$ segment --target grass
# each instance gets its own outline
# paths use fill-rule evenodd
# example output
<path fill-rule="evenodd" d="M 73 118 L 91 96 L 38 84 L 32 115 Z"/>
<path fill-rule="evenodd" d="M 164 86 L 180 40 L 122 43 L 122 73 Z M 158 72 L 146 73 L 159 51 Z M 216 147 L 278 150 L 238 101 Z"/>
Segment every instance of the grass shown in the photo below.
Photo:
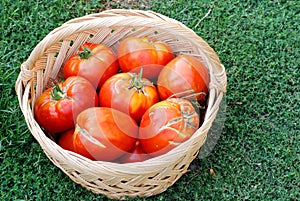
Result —
<path fill-rule="evenodd" d="M 51 163 L 29 131 L 19 108 L 14 86 L 22 62 L 24 62 L 38 42 L 49 32 L 69 19 L 100 11 L 106 8 L 127 8 L 150 9 L 180 21 L 192 29 L 215 49 L 226 69 L 228 78 L 228 85 L 226 97 L 226 118 L 222 134 L 212 153 L 201 159 L 197 158 L 190 167 L 190 171 L 165 192 L 159 195 L 148 198 L 140 198 L 135 200 L 300 200 L 300 175 L 299 171 L 300 153 L 300 127 L 299 123 L 300 115 L 300 73 L 299 69 L 300 59 L 300 4 L 295 1 L 276 0 L 272 1 L 185 1 L 181 0 L 173 1 L 86 1 L 61 0 L 45 1 L 15 1 L 3 0 L 0 4 L 1 37 L 0 44 L 0 91 L 1 95 L 0 126 L 0 170 L 0 200 L 107 200 L 104 196 L 94 194 L 71 181 L 66 175 Z"/>

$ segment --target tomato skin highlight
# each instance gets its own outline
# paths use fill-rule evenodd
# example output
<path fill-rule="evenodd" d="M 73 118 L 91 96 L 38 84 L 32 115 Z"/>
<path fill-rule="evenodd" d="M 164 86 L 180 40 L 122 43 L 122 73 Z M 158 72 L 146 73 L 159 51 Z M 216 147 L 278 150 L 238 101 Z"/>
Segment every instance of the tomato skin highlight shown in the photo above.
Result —
<path fill-rule="evenodd" d="M 101 107 L 110 107 L 118 110 L 130 115 L 138 123 L 139 123 L 144 113 L 148 108 L 154 104 L 159 101 L 158 93 L 156 88 L 151 81 L 145 78 L 141 78 L 141 74 L 137 75 L 134 73 L 119 73 L 109 78 L 103 85 L 100 90 L 99 95 L 99 101 Z"/>
<path fill-rule="evenodd" d="M 157 103 L 150 107 L 143 116 L 140 124 L 139 137 L 140 144 L 142 149 L 148 154 L 152 156 L 158 156 L 166 153 L 183 142 L 189 139 L 194 132 L 198 129 L 199 125 L 199 116 L 192 105 L 188 100 L 179 98 L 172 98 Z"/>
<path fill-rule="evenodd" d="M 166 42 L 159 41 L 145 37 L 140 38 L 134 37 L 130 37 L 121 41 L 117 51 L 118 53 L 118 59 L 120 67 L 123 72 L 131 72 L 138 73 L 140 70 L 140 68 L 143 68 L 144 72 L 143 74 L 145 78 L 152 79 L 158 76 L 158 75 L 161 70 L 168 62 L 174 58 L 174 55 L 170 46 Z"/>
<path fill-rule="evenodd" d="M 64 78 L 71 76 L 80 76 L 85 78 L 91 82 L 98 90 L 106 80 L 110 77 L 118 72 L 119 68 L 117 56 L 110 47 L 102 44 L 84 43 L 80 48 L 78 53 L 71 56 L 65 63 L 63 68 L 63 72 Z"/>
<path fill-rule="evenodd" d="M 171 61 L 163 68 L 158 77 L 157 86 L 159 95 L 162 100 L 164 100 L 172 96 L 177 97 L 173 95 L 184 92 L 193 93 L 204 93 L 196 96 L 198 101 L 203 102 L 208 94 L 208 87 L 210 80 L 209 74 L 206 68 L 199 59 L 193 56 L 187 55 L 179 55 Z"/>
<path fill-rule="evenodd" d="M 34 115 L 36 120 L 39 124 L 41 126 L 53 136 L 55 137 L 57 133 L 66 131 L 72 128 L 74 128 L 77 115 L 82 111 L 90 107 L 94 107 L 98 105 L 98 97 L 95 89 L 91 83 L 87 80 L 81 77 L 75 76 L 71 76 L 63 82 L 59 82 L 56 86 L 46 89 L 36 100 L 34 107 Z M 55 93 L 58 97 L 55 99 L 54 95 Z"/>
<path fill-rule="evenodd" d="M 111 108 L 101 107 L 94 107 L 86 110 L 79 114 L 77 118 L 77 122 L 73 138 L 73 143 L 75 151 L 80 154 L 84 156 L 93 160 L 111 161 L 121 156 L 130 150 L 135 144 L 137 139 L 138 133 L 138 127 L 135 121 L 128 115 L 117 110 Z"/>
<path fill-rule="evenodd" d="M 58 143 L 61 147 L 67 150 L 75 152 L 73 144 L 73 138 L 74 130 L 76 129 L 71 129 L 67 131 L 62 133 L 59 138 Z"/>

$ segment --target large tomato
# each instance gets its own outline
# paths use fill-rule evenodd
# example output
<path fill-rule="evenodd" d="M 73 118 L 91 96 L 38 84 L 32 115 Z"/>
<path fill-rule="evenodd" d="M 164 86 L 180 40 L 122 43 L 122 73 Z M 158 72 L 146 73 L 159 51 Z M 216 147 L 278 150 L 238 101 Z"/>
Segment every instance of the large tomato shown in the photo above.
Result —
<path fill-rule="evenodd" d="M 95 160 L 111 161 L 119 157 L 129 151 L 135 144 L 138 133 L 138 127 L 135 121 L 128 115 L 124 113 L 114 109 L 105 107 L 94 107 L 86 110 L 79 114 L 77 118 L 77 122 L 73 138 L 74 151 L 90 159 Z"/>
<path fill-rule="evenodd" d="M 145 153 L 142 149 L 139 143 L 139 141 L 137 141 L 135 146 L 131 149 L 130 148 L 129 152 L 124 155 L 120 158 L 116 160 L 116 162 L 121 163 L 126 163 L 141 162 L 151 158 L 151 156 Z"/>
<path fill-rule="evenodd" d="M 68 78 L 63 82 L 58 83 L 54 86 L 44 91 L 37 99 L 34 106 L 34 113 L 36 121 L 46 130 L 51 133 L 56 133 L 65 131 L 69 129 L 74 128 L 76 117 L 80 112 L 90 107 L 98 106 L 98 97 L 95 89 L 91 83 L 87 80 L 81 77 L 73 76 Z"/>
<path fill-rule="evenodd" d="M 144 77 L 151 79 L 157 77 L 160 71 L 168 62 L 174 58 L 174 55 L 171 48 L 167 43 L 144 37 L 142 38 L 134 37 L 130 37 L 121 41 L 118 48 L 118 59 L 120 67 L 123 72 L 133 72 L 138 73 L 143 66 L 144 72 Z"/>
<path fill-rule="evenodd" d="M 67 131 L 62 133 L 59 138 L 58 143 L 61 147 L 67 150 L 75 152 L 73 144 L 73 137 L 74 129 L 74 128 Z"/>
<path fill-rule="evenodd" d="M 193 133 L 198 129 L 199 125 L 199 116 L 192 105 L 190 101 L 180 98 L 171 98 L 166 100 L 159 102 L 150 107 L 143 116 L 140 124 L 139 137 L 140 143 L 143 150 L 147 153 L 153 156 L 158 156 L 163 154 L 169 151 L 181 143 L 185 141 L 190 138 Z"/>
<path fill-rule="evenodd" d="M 121 111 L 130 115 L 134 119 L 138 122 L 141 120 L 142 116 L 147 109 L 152 105 L 157 102 L 158 102 L 159 98 L 156 87 L 154 86 L 152 82 L 145 78 L 142 78 L 142 70 L 141 73 L 138 75 L 134 73 L 120 73 L 113 76 L 108 79 L 103 85 L 99 93 L 99 99 L 101 107 L 110 107 Z"/>
<path fill-rule="evenodd" d="M 187 55 L 179 55 L 171 61 L 163 68 L 158 77 L 157 85 L 158 87 L 158 91 L 159 95 L 162 100 L 166 99 L 173 95 L 173 97 L 179 97 L 183 95 L 199 94 L 195 96 L 200 102 L 203 101 L 208 93 L 208 87 L 210 79 L 208 71 L 199 59 L 193 56 Z M 177 96 L 173 94 L 178 94 Z"/>
<path fill-rule="evenodd" d="M 104 82 L 111 76 L 117 73 L 119 68 L 116 54 L 112 50 L 112 49 L 105 45 L 101 44 L 85 43 L 80 48 L 78 54 L 73 55 L 68 59 L 64 65 L 63 69 L 64 79 L 70 76 L 74 76 L 76 75 L 81 76 L 89 80 L 93 85 L 99 89 Z"/>

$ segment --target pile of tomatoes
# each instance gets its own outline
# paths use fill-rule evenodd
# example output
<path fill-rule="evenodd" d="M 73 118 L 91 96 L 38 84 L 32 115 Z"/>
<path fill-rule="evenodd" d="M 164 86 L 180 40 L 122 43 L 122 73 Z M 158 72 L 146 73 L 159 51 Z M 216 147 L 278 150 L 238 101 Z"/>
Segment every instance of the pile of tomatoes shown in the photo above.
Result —
<path fill-rule="evenodd" d="M 36 100 L 34 107 L 35 120 L 62 148 L 75 152 L 92 160 L 112 161 L 120 163 L 139 162 L 166 153 L 191 137 L 201 124 L 199 110 L 206 102 L 210 78 L 207 69 L 199 59 L 193 56 L 184 54 L 175 55 L 167 43 L 148 38 L 129 37 L 121 41 L 115 53 L 110 47 L 103 44 L 86 43 L 81 46 L 78 52 L 70 57 L 63 65 L 63 72 L 64 80 L 45 90 Z"/>

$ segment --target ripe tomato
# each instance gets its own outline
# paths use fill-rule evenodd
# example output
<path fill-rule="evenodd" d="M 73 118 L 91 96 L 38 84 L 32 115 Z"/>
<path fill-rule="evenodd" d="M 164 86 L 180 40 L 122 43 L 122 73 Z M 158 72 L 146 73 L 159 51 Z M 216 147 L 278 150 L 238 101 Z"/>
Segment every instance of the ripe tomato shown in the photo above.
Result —
<path fill-rule="evenodd" d="M 74 128 L 76 117 L 80 112 L 90 107 L 98 106 L 98 97 L 95 89 L 91 83 L 87 80 L 81 77 L 73 76 L 68 78 L 63 82 L 57 83 L 56 86 L 50 88 L 44 91 L 37 99 L 34 106 L 34 113 L 36 121 L 47 131 L 53 134 L 54 133 L 62 132 L 72 128 Z"/>
<path fill-rule="evenodd" d="M 64 65 L 63 70 L 64 78 L 71 76 L 81 76 L 85 78 L 90 81 L 93 85 L 99 89 L 104 82 L 111 76 L 117 73 L 119 68 L 116 54 L 112 50 L 112 49 L 105 45 L 101 44 L 85 43 L 80 48 L 78 54 L 74 54 L 68 59 Z"/>
<path fill-rule="evenodd" d="M 121 163 L 126 163 L 141 162 L 151 158 L 150 155 L 146 154 L 142 149 L 139 143 L 139 141 L 137 141 L 134 147 L 127 153 L 120 158 L 115 161 Z"/>
<path fill-rule="evenodd" d="M 179 55 L 167 64 L 159 74 L 157 83 L 158 91 L 159 95 L 162 100 L 166 99 L 172 95 L 179 93 L 183 93 L 183 94 L 187 95 L 191 93 L 198 93 L 197 98 L 200 102 L 203 101 L 208 93 L 208 86 L 210 79 L 208 71 L 199 59 L 193 56 L 187 55 Z"/>
<path fill-rule="evenodd" d="M 75 152 L 73 144 L 73 139 L 74 129 L 71 129 L 67 131 L 62 133 L 59 138 L 58 143 L 61 147 L 67 150 Z"/>
<path fill-rule="evenodd" d="M 113 76 L 108 79 L 103 85 L 100 90 L 99 95 L 100 107 L 110 107 L 118 110 L 130 115 L 134 119 L 138 122 L 141 120 L 142 116 L 147 109 L 152 105 L 157 102 L 158 102 L 159 98 L 156 87 L 147 79 L 142 77 L 142 70 L 139 75 L 132 73 L 120 73 Z"/>
<path fill-rule="evenodd" d="M 139 137 L 140 142 L 141 146 L 144 151 L 152 156 L 158 156 L 165 153 L 169 151 L 181 143 L 189 139 L 192 134 L 198 129 L 199 125 L 199 116 L 192 105 L 190 101 L 180 98 L 172 98 L 159 102 L 150 107 L 143 116 L 140 124 Z"/>
<path fill-rule="evenodd" d="M 135 121 L 128 115 L 115 109 L 103 107 L 94 107 L 86 110 L 79 114 L 77 118 L 77 122 L 73 138 L 74 142 L 73 143 L 75 151 L 80 154 L 84 156 L 93 160 L 98 160 L 111 161 L 119 157 L 129 151 L 135 144 L 138 133 L 138 127 Z"/>
<path fill-rule="evenodd" d="M 118 53 L 118 58 L 120 67 L 123 72 L 133 72 L 138 73 L 143 66 L 144 72 L 144 77 L 151 79 L 157 77 L 160 71 L 168 62 L 174 58 L 174 55 L 171 48 L 167 43 L 160 41 L 153 40 L 145 37 L 143 38 L 134 37 L 130 37 L 121 41 L 117 51 Z"/>

